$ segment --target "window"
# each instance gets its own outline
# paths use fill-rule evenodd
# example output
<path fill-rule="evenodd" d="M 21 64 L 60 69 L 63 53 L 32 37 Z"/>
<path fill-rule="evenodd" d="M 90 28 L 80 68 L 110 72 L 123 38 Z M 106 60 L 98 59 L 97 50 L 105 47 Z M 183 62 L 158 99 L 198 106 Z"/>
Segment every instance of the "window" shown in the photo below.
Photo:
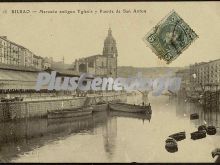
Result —
<path fill-rule="evenodd" d="M 90 67 L 94 67 L 94 61 L 90 61 L 88 65 Z"/>

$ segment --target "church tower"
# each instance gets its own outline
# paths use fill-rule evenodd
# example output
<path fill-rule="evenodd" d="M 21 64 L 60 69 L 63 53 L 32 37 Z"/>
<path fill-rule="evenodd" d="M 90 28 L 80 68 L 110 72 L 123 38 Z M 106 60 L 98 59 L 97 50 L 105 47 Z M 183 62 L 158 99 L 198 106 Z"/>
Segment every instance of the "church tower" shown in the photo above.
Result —
<path fill-rule="evenodd" d="M 116 45 L 116 41 L 112 35 L 112 31 L 111 28 L 109 28 L 107 37 L 106 38 L 104 42 L 103 52 L 103 56 L 107 57 L 106 58 L 106 66 L 107 70 L 106 71 L 106 75 L 114 77 L 117 77 L 117 58 L 118 54 Z"/>
<path fill-rule="evenodd" d="M 104 42 L 103 55 L 111 57 L 117 57 L 118 55 L 117 51 L 116 42 L 112 35 L 112 31 L 110 27 L 108 31 L 108 36 L 106 38 Z"/>

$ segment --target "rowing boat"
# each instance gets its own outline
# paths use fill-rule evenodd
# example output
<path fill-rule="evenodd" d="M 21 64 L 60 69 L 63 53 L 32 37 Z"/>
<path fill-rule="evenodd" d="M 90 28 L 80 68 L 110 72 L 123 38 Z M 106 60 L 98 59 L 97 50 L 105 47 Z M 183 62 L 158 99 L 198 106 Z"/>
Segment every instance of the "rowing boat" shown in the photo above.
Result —
<path fill-rule="evenodd" d="M 186 138 L 186 135 L 185 131 L 183 132 L 181 132 L 173 134 L 168 137 L 170 137 L 176 140 L 176 141 L 180 141 Z"/>
<path fill-rule="evenodd" d="M 48 111 L 47 117 L 49 118 L 47 119 L 61 118 L 65 118 L 76 117 L 81 116 L 88 115 L 92 113 L 92 107 L 85 107 L 81 108 L 67 109 L 60 110 Z"/>
<path fill-rule="evenodd" d="M 202 131 L 198 131 L 191 133 L 191 139 L 195 140 L 205 138 L 206 136 L 206 131 L 204 130 L 200 130 Z"/>
<path fill-rule="evenodd" d="M 110 103 L 109 105 L 109 109 L 115 111 L 119 111 L 133 113 L 146 113 L 151 114 L 152 112 L 150 104 L 146 106 L 128 104 L 124 103 Z"/>
<path fill-rule="evenodd" d="M 144 115 L 140 113 L 131 113 L 119 111 L 112 111 L 108 114 L 111 116 L 121 117 L 126 118 L 132 118 L 136 119 L 149 120 L 150 122 L 151 118 L 151 115 L 149 114 Z"/>
<path fill-rule="evenodd" d="M 208 135 L 215 135 L 217 132 L 216 127 L 214 126 L 208 126 L 206 131 Z"/>
<path fill-rule="evenodd" d="M 190 120 L 200 119 L 199 118 L 199 114 L 197 113 L 192 114 L 190 116 Z"/>
<path fill-rule="evenodd" d="M 173 153 L 178 151 L 178 146 L 176 140 L 170 137 L 167 139 L 166 138 L 165 144 L 165 148 L 168 152 Z"/>

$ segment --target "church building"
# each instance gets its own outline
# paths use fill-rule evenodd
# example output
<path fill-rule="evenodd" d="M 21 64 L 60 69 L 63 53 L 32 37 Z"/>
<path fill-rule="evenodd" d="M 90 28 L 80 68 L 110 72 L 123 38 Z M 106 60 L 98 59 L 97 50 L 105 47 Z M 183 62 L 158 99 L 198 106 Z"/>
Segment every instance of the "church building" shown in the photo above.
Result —
<path fill-rule="evenodd" d="M 74 64 L 74 68 L 77 72 L 82 73 L 90 73 L 96 76 L 105 77 L 113 77 L 113 78 L 117 77 L 117 58 L 118 54 L 116 45 L 116 41 L 112 35 L 112 31 L 111 28 L 109 28 L 107 37 L 106 38 L 104 42 L 103 52 L 101 56 L 101 54 L 90 56 L 85 58 L 81 58 L 77 60 L 75 60 Z"/>

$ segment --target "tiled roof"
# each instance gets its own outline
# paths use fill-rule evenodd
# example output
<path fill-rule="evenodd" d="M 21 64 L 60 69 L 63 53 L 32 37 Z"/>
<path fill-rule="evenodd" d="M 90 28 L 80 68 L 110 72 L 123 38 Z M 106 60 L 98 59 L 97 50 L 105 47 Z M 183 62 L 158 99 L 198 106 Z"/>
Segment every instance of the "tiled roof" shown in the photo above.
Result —
<path fill-rule="evenodd" d="M 22 81 L 20 82 L 25 81 L 29 81 L 33 82 L 36 81 L 38 74 L 37 72 L 27 72 L 23 71 L 7 70 L 0 69 L 0 81 Z"/>

